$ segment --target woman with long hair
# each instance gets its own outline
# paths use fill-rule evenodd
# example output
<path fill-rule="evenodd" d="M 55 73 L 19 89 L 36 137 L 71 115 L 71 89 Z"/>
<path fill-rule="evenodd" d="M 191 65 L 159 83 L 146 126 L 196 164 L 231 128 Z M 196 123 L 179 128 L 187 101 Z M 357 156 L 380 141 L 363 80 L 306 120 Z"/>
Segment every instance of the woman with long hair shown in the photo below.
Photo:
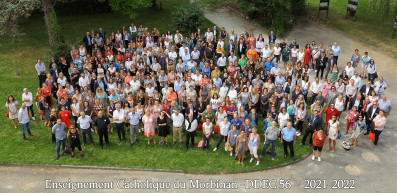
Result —
<path fill-rule="evenodd" d="M 6 105 L 7 109 L 7 113 L 10 120 L 11 119 L 12 122 L 14 126 L 14 128 L 17 128 L 18 120 L 18 102 L 14 99 L 13 95 L 9 95 L 7 99 Z"/>
<path fill-rule="evenodd" d="M 335 152 L 336 140 L 338 134 L 339 128 L 339 122 L 336 115 L 332 115 L 331 119 L 328 122 L 327 131 L 327 135 L 329 139 L 329 143 L 328 150 L 330 150 L 331 144 L 332 141 L 333 143 L 333 147 L 332 152 Z"/>
<path fill-rule="evenodd" d="M 359 115 L 358 118 L 358 120 L 354 123 L 353 128 L 353 135 L 352 133 L 351 138 L 352 139 L 351 146 L 352 144 L 354 149 L 356 147 L 358 142 L 358 138 L 366 132 L 367 128 L 366 122 L 363 119 L 363 115 Z"/>

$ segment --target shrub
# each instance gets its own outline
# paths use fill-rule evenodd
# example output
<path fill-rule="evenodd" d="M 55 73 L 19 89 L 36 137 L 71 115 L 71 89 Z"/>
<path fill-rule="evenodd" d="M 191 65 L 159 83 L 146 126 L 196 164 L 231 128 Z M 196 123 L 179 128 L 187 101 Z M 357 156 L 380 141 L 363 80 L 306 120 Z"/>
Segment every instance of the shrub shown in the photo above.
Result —
<path fill-rule="evenodd" d="M 171 25 L 170 27 L 174 30 L 178 30 L 182 33 L 187 33 L 194 32 L 199 28 L 201 27 L 203 22 L 204 22 L 204 14 L 203 7 L 201 4 L 197 3 L 189 4 L 188 3 L 181 6 L 177 7 L 174 13 L 171 21 Z"/>
<path fill-rule="evenodd" d="M 293 25 L 294 20 L 300 16 L 304 14 L 305 8 L 304 10 L 305 5 L 304 4 L 305 0 L 265 0 L 267 1 L 259 0 L 238 0 L 238 5 L 242 10 L 246 12 L 249 17 L 258 21 L 265 26 L 274 31 L 278 35 L 283 35 L 291 29 Z"/>

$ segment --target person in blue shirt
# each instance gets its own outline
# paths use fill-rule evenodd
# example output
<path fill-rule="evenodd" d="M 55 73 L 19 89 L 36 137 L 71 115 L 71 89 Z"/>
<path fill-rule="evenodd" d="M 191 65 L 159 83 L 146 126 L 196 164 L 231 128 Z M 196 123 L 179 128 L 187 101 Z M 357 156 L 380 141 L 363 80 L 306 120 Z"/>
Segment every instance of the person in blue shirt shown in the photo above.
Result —
<path fill-rule="evenodd" d="M 111 93 L 110 97 L 109 95 L 109 100 L 114 102 L 114 104 L 116 104 L 120 102 L 120 99 L 119 94 L 115 93 L 115 90 L 112 90 Z"/>
<path fill-rule="evenodd" d="M 177 92 L 181 91 L 183 84 L 184 84 L 183 81 L 182 82 L 179 76 L 177 76 L 176 81 L 174 83 L 174 88 L 175 92 L 179 93 Z"/>
<path fill-rule="evenodd" d="M 178 64 L 176 66 L 176 71 L 178 72 L 180 67 L 181 69 L 182 67 L 182 73 L 185 73 L 186 69 L 186 63 L 183 63 L 181 58 L 180 60 L 179 58 Z"/>
<path fill-rule="evenodd" d="M 284 86 L 286 81 L 285 82 L 285 77 L 283 76 L 282 75 L 280 71 L 278 74 L 279 75 L 275 77 L 275 84 L 276 86 L 280 84 L 282 86 Z"/>
<path fill-rule="evenodd" d="M 213 82 L 216 86 L 218 91 L 219 89 L 220 91 L 220 89 L 222 86 L 222 79 L 219 78 L 217 73 L 216 75 L 215 73 L 215 77 L 213 78 Z"/>
<path fill-rule="evenodd" d="M 205 63 L 204 67 L 202 68 L 202 72 L 203 76 L 206 75 L 210 78 L 211 76 L 211 70 L 208 63 Z"/>
<path fill-rule="evenodd" d="M 271 70 L 274 66 L 274 64 L 271 59 L 270 57 L 266 60 L 268 61 L 264 63 L 265 72 L 266 71 L 271 71 Z"/>
<path fill-rule="evenodd" d="M 294 147 L 293 147 L 296 141 L 296 131 L 292 126 L 292 124 L 289 120 L 287 123 L 287 127 L 283 128 L 281 132 L 281 143 L 283 144 L 284 150 L 284 157 L 287 158 L 288 152 L 287 147 L 289 147 L 290 153 L 293 160 L 295 161 L 294 152 Z"/>
<path fill-rule="evenodd" d="M 135 111 L 137 110 L 133 107 L 134 108 L 131 108 L 129 113 L 127 114 L 128 116 L 129 121 L 130 125 L 130 138 L 131 142 L 130 146 L 131 148 L 134 144 L 134 137 L 137 143 L 138 142 L 139 130 L 139 122 L 141 118 L 141 114 Z"/>
<path fill-rule="evenodd" d="M 231 121 L 232 126 L 233 124 L 237 126 L 237 130 L 240 130 L 240 128 L 242 124 L 242 120 L 238 118 L 238 115 L 236 111 L 233 115 L 233 119 Z"/>

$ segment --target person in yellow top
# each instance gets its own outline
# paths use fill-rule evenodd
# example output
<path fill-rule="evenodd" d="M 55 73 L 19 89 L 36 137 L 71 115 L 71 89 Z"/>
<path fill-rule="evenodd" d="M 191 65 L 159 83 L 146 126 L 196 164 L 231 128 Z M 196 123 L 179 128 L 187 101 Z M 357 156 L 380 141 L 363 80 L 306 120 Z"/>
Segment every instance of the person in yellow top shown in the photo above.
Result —
<path fill-rule="evenodd" d="M 258 54 L 255 48 L 253 47 L 255 46 L 250 46 L 252 47 L 248 50 L 247 55 L 247 56 L 249 59 L 252 55 L 252 58 L 255 62 L 258 56 Z"/>
<path fill-rule="evenodd" d="M 215 73 L 216 75 L 217 73 L 218 77 L 221 77 L 222 72 L 221 72 L 217 66 L 216 65 L 214 69 L 211 73 L 211 78 L 214 78 L 215 77 Z"/>
<path fill-rule="evenodd" d="M 225 54 L 225 50 L 221 47 L 222 46 L 218 44 L 216 51 L 216 56 L 217 62 L 218 60 L 222 55 L 223 54 Z"/>

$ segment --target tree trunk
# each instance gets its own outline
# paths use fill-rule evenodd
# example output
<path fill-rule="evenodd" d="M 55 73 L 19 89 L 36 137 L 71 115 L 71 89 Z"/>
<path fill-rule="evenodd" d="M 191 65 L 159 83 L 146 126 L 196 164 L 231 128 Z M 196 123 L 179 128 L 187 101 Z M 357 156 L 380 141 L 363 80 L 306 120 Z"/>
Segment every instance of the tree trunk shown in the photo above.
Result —
<path fill-rule="evenodd" d="M 156 0 L 152 0 L 152 7 L 155 8 L 156 8 L 157 4 L 157 1 Z"/>
<path fill-rule="evenodd" d="M 56 43 L 56 38 L 54 30 L 50 27 L 53 22 L 50 16 L 54 6 L 52 0 L 41 0 L 42 6 L 42 10 L 44 13 L 44 18 L 46 26 L 49 39 L 49 41 L 51 49 L 55 48 L 57 41 Z"/>

